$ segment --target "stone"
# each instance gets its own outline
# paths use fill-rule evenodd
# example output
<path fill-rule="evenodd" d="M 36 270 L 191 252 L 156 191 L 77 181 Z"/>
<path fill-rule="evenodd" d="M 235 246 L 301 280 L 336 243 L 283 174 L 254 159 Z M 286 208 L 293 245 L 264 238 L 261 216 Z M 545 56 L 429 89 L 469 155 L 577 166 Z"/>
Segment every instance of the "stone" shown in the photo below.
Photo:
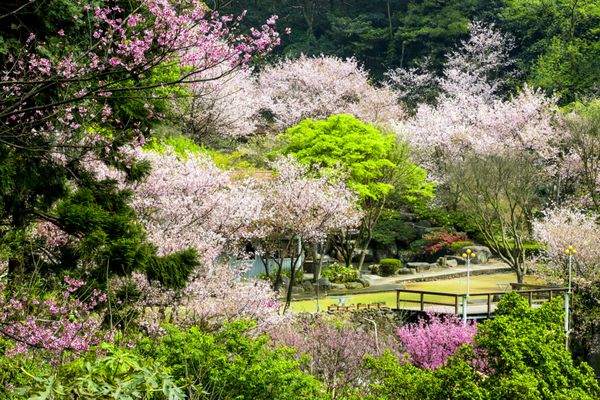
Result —
<path fill-rule="evenodd" d="M 305 290 L 306 291 L 311 291 L 313 290 L 313 286 L 312 282 L 311 282 L 307 280 L 302 282 L 302 286 Z"/>
<path fill-rule="evenodd" d="M 363 288 L 363 284 L 359 282 L 348 282 L 345 284 L 345 288 L 348 289 L 359 289 Z"/>
<path fill-rule="evenodd" d="M 433 264 L 423 263 L 426 265 L 421 265 L 416 268 L 415 269 L 417 273 L 419 273 L 424 272 L 429 270 L 433 267 L 437 266 L 437 264 Z"/>
<path fill-rule="evenodd" d="M 370 282 L 366 279 L 361 278 L 357 281 L 359 282 L 364 286 L 362 287 L 366 287 L 365 288 L 370 286 Z"/>
<path fill-rule="evenodd" d="M 281 280 L 282 286 L 283 288 L 287 288 L 289 287 L 290 279 L 288 276 L 282 275 L 281 276 Z"/>
<path fill-rule="evenodd" d="M 476 258 L 477 264 L 483 264 L 487 263 L 490 258 L 491 258 L 492 254 L 490 250 L 487 246 L 466 246 L 461 250 L 464 254 L 465 251 L 469 249 L 470 250 L 476 254 Z"/>
<path fill-rule="evenodd" d="M 462 257 L 458 256 L 446 256 L 447 260 L 447 262 L 451 262 L 453 261 L 457 263 L 457 265 L 465 265 L 466 263 L 466 262 Z"/>
<path fill-rule="evenodd" d="M 331 285 L 331 289 L 334 290 L 342 290 L 346 289 L 346 288 L 345 284 L 338 284 L 334 283 Z"/>
<path fill-rule="evenodd" d="M 420 267 L 429 267 L 430 264 L 425 262 L 409 262 L 408 264 L 407 262 L 407 267 L 410 268 L 416 269 Z"/>
<path fill-rule="evenodd" d="M 397 274 L 402 275 L 415 274 L 416 272 L 417 271 L 413 268 L 400 268 L 399 270 L 398 268 Z"/>
<path fill-rule="evenodd" d="M 446 259 L 446 267 L 456 267 L 458 266 L 458 262 L 456 260 L 452 259 Z"/>
<path fill-rule="evenodd" d="M 331 289 L 332 285 L 332 284 L 328 278 L 327 277 L 323 277 L 319 279 L 317 283 L 318 284 L 320 289 Z"/>
<path fill-rule="evenodd" d="M 294 293 L 302 293 L 306 290 L 301 286 L 292 286 L 291 290 L 293 294 Z"/>

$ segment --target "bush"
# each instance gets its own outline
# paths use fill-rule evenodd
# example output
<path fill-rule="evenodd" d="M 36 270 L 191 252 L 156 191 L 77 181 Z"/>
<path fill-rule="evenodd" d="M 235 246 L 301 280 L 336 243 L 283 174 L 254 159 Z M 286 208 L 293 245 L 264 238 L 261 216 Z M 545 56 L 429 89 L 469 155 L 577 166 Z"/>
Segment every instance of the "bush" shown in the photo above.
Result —
<path fill-rule="evenodd" d="M 450 248 L 451 252 L 456 253 L 457 253 L 461 252 L 462 248 L 466 247 L 467 246 L 474 246 L 475 244 L 474 242 L 470 241 L 458 241 L 450 244 Z"/>
<path fill-rule="evenodd" d="M 185 331 L 181 331 L 173 327 L 167 327 L 168 334 L 158 343 L 151 341 L 140 343 L 139 348 L 142 353 L 161 361 L 169 370 L 177 385 L 199 396 L 190 398 L 211 399 L 278 399 L 285 400 L 326 398 L 325 388 L 317 379 L 299 369 L 300 362 L 295 358 L 295 350 L 288 348 L 271 349 L 268 345 L 270 339 L 266 336 L 252 337 L 249 332 L 254 328 L 253 322 L 237 321 L 214 334 L 204 332 L 195 327 Z"/>
<path fill-rule="evenodd" d="M 423 240 L 426 240 L 427 242 L 423 247 L 423 251 L 427 254 L 431 255 L 435 254 L 444 253 L 448 250 L 453 243 L 458 242 L 465 242 L 467 238 L 464 233 L 456 232 L 452 232 L 445 230 L 441 230 L 439 231 L 431 232 L 423 235 Z"/>
<path fill-rule="evenodd" d="M 331 282 L 336 283 L 343 283 L 357 281 L 358 279 L 358 270 L 354 269 L 341 265 L 337 263 L 333 263 L 321 272 L 321 276 L 328 278 Z"/>
<path fill-rule="evenodd" d="M 383 276 L 388 276 L 393 275 L 396 273 L 397 269 L 401 267 L 402 265 L 402 261 L 398 259 L 390 258 L 386 259 L 384 259 L 380 260 L 380 274 Z"/>

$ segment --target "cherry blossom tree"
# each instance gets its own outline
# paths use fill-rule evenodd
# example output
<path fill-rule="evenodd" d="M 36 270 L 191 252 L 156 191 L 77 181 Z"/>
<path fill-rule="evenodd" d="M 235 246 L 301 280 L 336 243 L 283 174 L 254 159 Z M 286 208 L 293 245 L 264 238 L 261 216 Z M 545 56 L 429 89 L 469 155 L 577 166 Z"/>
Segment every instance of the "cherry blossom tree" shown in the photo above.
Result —
<path fill-rule="evenodd" d="M 191 96 L 178 101 L 177 114 L 185 121 L 184 125 L 186 135 L 205 142 L 213 137 L 239 138 L 248 136 L 256 132 L 260 125 L 260 112 L 263 107 L 260 97 L 260 92 L 250 69 L 240 69 L 217 79 L 194 83 L 190 85 Z M 219 77 L 224 74 L 223 69 L 217 67 L 207 71 L 207 75 Z"/>
<path fill-rule="evenodd" d="M 157 281 L 150 281 L 144 274 L 135 273 L 130 277 L 118 278 L 112 285 L 115 291 L 132 284 L 140 294 L 133 306 L 140 316 L 139 326 L 152 336 L 159 336 L 165 333 L 161 325 L 165 323 L 170 323 L 182 328 L 195 326 L 207 330 L 216 330 L 228 322 L 240 319 L 250 318 L 257 322 L 257 331 L 266 332 L 285 318 L 279 314 L 281 305 L 277 298 L 277 294 L 265 280 L 243 280 L 242 275 L 243 271 L 220 262 L 210 271 L 199 271 L 190 277 L 184 289 L 177 291 L 163 287 Z"/>
<path fill-rule="evenodd" d="M 344 228 L 359 225 L 361 215 L 356 204 L 356 197 L 343 182 L 326 173 L 318 175 L 318 171 L 311 174 L 305 165 L 299 163 L 291 156 L 278 158 L 273 164 L 274 177 L 265 183 L 262 189 L 265 194 L 262 214 L 258 225 L 262 228 L 266 228 L 257 239 L 263 253 L 271 254 L 278 264 L 275 280 L 277 288 L 281 279 L 282 266 L 284 258 L 289 258 L 291 263 L 290 278 L 284 311 L 288 309 L 291 301 L 292 289 L 296 273 L 300 266 L 303 254 L 301 243 L 319 243 L 329 235 Z"/>
<path fill-rule="evenodd" d="M 434 105 L 422 104 L 418 106 L 415 116 L 396 126 L 400 134 L 416 148 L 421 163 L 426 166 L 437 180 L 443 181 L 445 160 L 457 160 L 468 150 L 482 155 L 502 152 L 524 151 L 532 153 L 550 163 L 556 162 L 560 137 L 559 133 L 552 125 L 553 110 L 557 99 L 546 97 L 539 91 L 526 87 L 508 100 L 501 98 L 499 90 L 504 83 L 498 72 L 511 64 L 508 53 L 512 46 L 512 40 L 499 32 L 492 26 L 485 26 L 480 21 L 470 25 L 471 38 L 461 43 L 459 49 L 450 53 L 442 77 L 436 79 L 441 92 Z M 399 76 L 398 72 L 388 74 L 392 80 Z"/>
<path fill-rule="evenodd" d="M 371 123 L 385 123 L 402 118 L 403 112 L 397 101 L 397 96 L 391 88 L 385 85 L 377 87 L 370 83 L 367 72 L 353 59 L 342 60 L 331 56 L 308 57 L 302 56 L 295 60 L 288 59 L 267 67 L 263 70 L 258 78 L 258 86 L 261 92 L 263 109 L 273 116 L 275 130 L 283 130 L 294 125 L 307 118 L 322 119 L 332 115 L 344 113 L 351 114 L 363 121 Z"/>
<path fill-rule="evenodd" d="M 573 271 L 573 279 L 576 284 L 582 286 L 589 286 L 597 282 L 600 278 L 599 268 L 600 264 L 600 226 L 597 222 L 600 216 L 589 214 L 572 207 L 559 207 L 545 210 L 541 218 L 534 220 L 533 225 L 534 238 L 546 245 L 542 255 L 534 260 L 536 271 L 552 281 L 563 283 L 567 280 L 567 265 L 564 250 L 573 245 L 577 252 L 574 258 Z"/>
<path fill-rule="evenodd" d="M 0 151 L 6 172 L 2 177 L 0 196 L 0 219 L 13 230 L 21 230 L 40 217 L 57 225 L 59 218 L 49 213 L 57 201 L 82 188 L 93 190 L 95 183 L 89 181 L 81 162 L 89 155 L 104 163 L 116 166 L 132 176 L 140 177 L 133 158 L 129 157 L 131 147 L 140 147 L 154 122 L 160 120 L 169 109 L 172 98 L 185 95 L 187 85 L 218 77 L 207 73 L 218 66 L 221 76 L 246 65 L 253 56 L 267 53 L 280 42 L 274 27 L 276 17 L 271 18 L 261 27 L 243 35 L 237 28 L 242 17 L 224 16 L 209 11 L 203 1 L 187 0 L 175 3 L 168 0 L 141 0 L 124 4 L 114 0 L 91 1 L 71 2 L 72 20 L 56 32 L 45 32 L 42 27 L 26 27 L 31 30 L 22 40 L 18 33 L 14 34 L 18 49 L 5 57 L 0 68 Z M 25 268 L 17 253 L 9 259 L 9 271 L 13 277 Z M 9 26 L 29 4 L 1 16 L 3 26 Z M 26 177 L 39 176 L 41 179 L 22 179 Z M 85 235 L 79 226 L 77 234 Z M 13 185 L 20 186 L 18 194 Z M 3 35 L 12 33 L 3 29 Z"/>
<path fill-rule="evenodd" d="M 183 155 L 179 155 L 171 148 L 167 147 L 163 152 L 147 151 L 142 152 L 139 158 L 151 162 L 153 167 L 150 176 L 142 182 L 134 185 L 134 196 L 132 204 L 148 233 L 150 241 L 158 246 L 160 256 L 190 248 L 197 250 L 203 265 L 210 267 L 215 259 L 227 249 L 237 255 L 236 244 L 249 235 L 261 212 L 263 200 L 254 182 L 250 180 L 238 182 L 233 180 L 229 173 L 218 168 L 208 155 L 199 153 Z"/>

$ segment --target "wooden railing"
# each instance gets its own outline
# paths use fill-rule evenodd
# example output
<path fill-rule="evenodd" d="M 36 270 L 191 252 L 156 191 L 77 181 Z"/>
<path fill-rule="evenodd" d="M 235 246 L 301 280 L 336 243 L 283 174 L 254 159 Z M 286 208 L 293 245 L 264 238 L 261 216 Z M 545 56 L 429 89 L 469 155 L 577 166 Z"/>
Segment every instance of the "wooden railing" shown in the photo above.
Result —
<path fill-rule="evenodd" d="M 396 309 L 402 309 L 401 303 L 413 303 L 419 305 L 418 309 L 421 311 L 428 311 L 427 306 L 440 306 L 447 307 L 440 312 L 448 311 L 453 312 L 458 315 L 462 312 L 462 302 L 466 294 L 464 294 L 416 290 L 404 289 L 397 289 L 396 304 Z M 471 293 L 467 299 L 467 311 L 471 314 L 486 314 L 488 318 L 491 316 L 496 304 L 507 291 L 493 291 L 495 292 L 475 293 Z M 566 287 L 551 287 L 539 285 L 515 284 L 511 284 L 512 288 L 534 287 L 530 289 L 515 290 L 515 292 L 527 298 L 530 306 L 539 303 L 551 300 L 554 297 L 567 291 Z M 407 295 L 403 299 L 401 294 L 411 295 L 409 299 Z M 434 295 L 437 299 L 431 299 Z M 447 297 L 448 301 L 444 301 Z"/>

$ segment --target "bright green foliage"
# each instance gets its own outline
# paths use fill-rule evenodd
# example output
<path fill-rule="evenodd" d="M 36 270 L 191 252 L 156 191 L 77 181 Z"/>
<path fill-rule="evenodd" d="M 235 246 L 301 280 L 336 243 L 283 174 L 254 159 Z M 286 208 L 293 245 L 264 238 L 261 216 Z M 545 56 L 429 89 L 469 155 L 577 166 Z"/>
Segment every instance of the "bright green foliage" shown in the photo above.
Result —
<path fill-rule="evenodd" d="M 144 357 L 132 350 L 125 348 L 106 344 L 101 347 L 105 354 L 101 357 L 97 357 L 93 351 L 86 357 L 79 358 L 67 364 L 54 368 L 39 369 L 32 364 L 25 364 L 19 376 L 19 381 L 15 381 L 16 389 L 3 393 L 4 398 L 18 400 L 86 399 L 97 400 L 111 399 L 116 400 L 134 400 L 138 399 L 175 400 L 186 398 L 182 390 L 177 386 L 166 368 L 151 358 Z M 41 360 L 37 359 L 35 365 L 45 364 Z"/>
<path fill-rule="evenodd" d="M 379 261 L 380 267 L 380 272 L 382 276 L 387 276 L 394 275 L 398 269 L 402 266 L 402 261 L 398 259 L 392 258 L 388 258 L 386 259 L 382 259 Z"/>
<path fill-rule="evenodd" d="M 545 304 L 538 309 L 531 309 L 526 299 L 513 292 L 505 296 L 499 304 L 494 318 L 481 325 L 476 340 L 477 345 L 487 350 L 488 365 L 494 370 L 487 383 L 492 399 L 593 399 L 600 397 L 600 389 L 589 366 L 582 364 L 578 366 L 574 365 L 570 353 L 566 350 L 563 329 L 564 316 L 560 297 Z"/>
<path fill-rule="evenodd" d="M 495 318 L 480 324 L 475 340 L 477 350 L 473 351 L 469 346 L 463 346 L 457 355 L 449 359 L 445 366 L 434 371 L 419 369 L 407 363 L 403 364 L 388 354 L 378 359 L 369 358 L 365 365 L 372 371 L 371 399 L 404 399 L 414 398 L 434 400 L 460 399 L 479 400 L 545 399 L 550 400 L 584 399 L 591 400 L 599 398 L 600 389 L 588 364 L 575 365 L 564 344 L 562 303 L 559 298 L 545 304 L 540 308 L 532 309 L 525 298 L 513 292 L 505 295 L 498 305 Z"/>
<path fill-rule="evenodd" d="M 370 199 L 377 200 L 388 194 L 394 187 L 390 184 L 385 182 L 385 177 L 389 175 L 395 166 L 390 159 L 394 146 L 394 137 L 390 135 L 384 135 L 372 125 L 364 123 L 352 116 L 343 114 L 316 121 L 308 119 L 289 129 L 286 137 L 289 141 L 286 147 L 281 151 L 285 154 L 294 154 L 299 161 L 308 165 L 317 165 L 327 168 L 340 168 L 348 173 L 348 183 L 351 188 L 356 191 L 362 199 Z"/>
<path fill-rule="evenodd" d="M 358 278 L 358 272 L 356 269 L 347 267 L 338 263 L 334 263 L 322 271 L 321 272 L 321 277 L 325 277 L 329 279 L 332 283 L 343 283 L 356 281 Z"/>
<path fill-rule="evenodd" d="M 324 387 L 314 378 L 298 369 L 299 362 L 294 358 L 294 351 L 286 348 L 274 349 L 267 347 L 268 337 L 263 336 L 253 339 L 247 333 L 254 325 L 250 323 L 239 321 L 228 326 L 222 331 L 212 334 L 203 332 L 196 328 L 183 332 L 171 327 L 158 345 L 149 341 L 139 346 L 141 350 L 164 363 L 169 369 L 177 384 L 202 399 L 270 400 L 275 399 L 285 400 L 308 399 L 325 399 L 329 397 L 324 393 Z"/>

